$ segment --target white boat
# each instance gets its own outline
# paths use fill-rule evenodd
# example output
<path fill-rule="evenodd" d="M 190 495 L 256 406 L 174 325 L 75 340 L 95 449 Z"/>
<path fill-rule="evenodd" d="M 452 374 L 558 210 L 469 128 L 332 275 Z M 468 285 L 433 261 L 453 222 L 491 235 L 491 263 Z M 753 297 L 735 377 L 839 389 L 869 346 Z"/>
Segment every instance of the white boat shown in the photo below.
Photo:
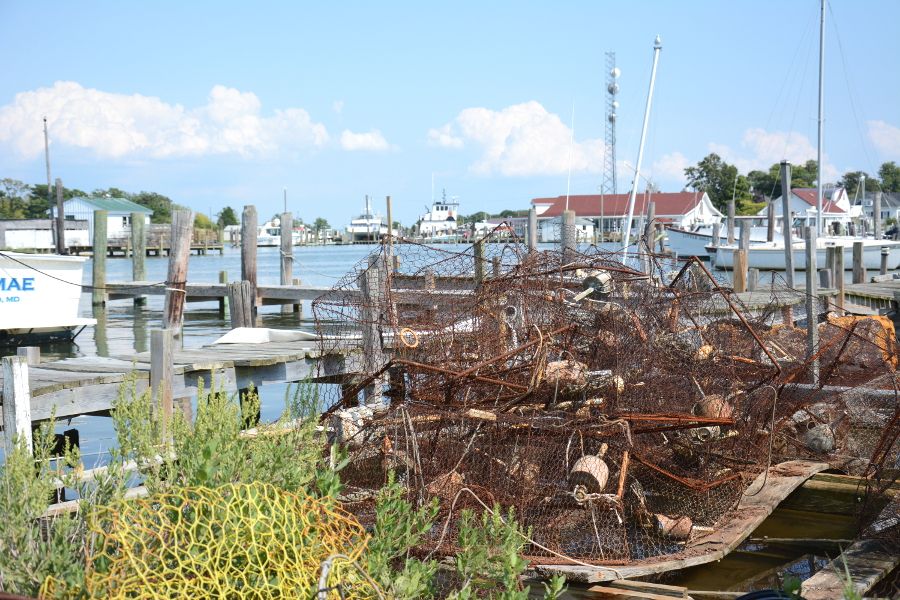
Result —
<path fill-rule="evenodd" d="M 448 200 L 445 189 L 440 200 L 434 200 L 430 209 L 419 218 L 419 233 L 422 238 L 436 241 L 456 237 L 458 227 L 459 203 L 454 196 Z"/>
<path fill-rule="evenodd" d="M 365 212 L 361 214 L 350 222 L 346 229 L 345 241 L 353 243 L 364 242 L 375 242 L 388 235 L 389 229 L 380 216 L 372 212 L 368 196 L 366 196 L 366 203 Z M 393 236 L 397 236 L 397 230 L 391 230 Z"/>
<path fill-rule="evenodd" d="M 844 250 L 844 260 L 845 270 L 852 270 L 852 250 L 854 242 L 863 242 L 863 263 L 866 269 L 875 270 L 880 269 L 882 248 L 888 248 L 888 269 L 894 269 L 900 267 L 900 241 L 833 237 L 817 239 L 816 262 L 818 268 L 825 268 L 826 248 L 831 247 L 842 246 Z M 761 244 L 751 245 L 748 252 L 748 268 L 756 268 L 762 270 L 785 270 L 785 251 L 784 242 L 774 242 Z M 733 269 L 733 252 L 739 248 L 738 244 L 730 245 L 725 244 L 715 248 L 711 246 L 707 249 L 715 254 L 715 268 L 726 269 Z M 800 240 L 792 244 L 793 262 L 795 270 L 806 270 L 805 242 Z"/>
<path fill-rule="evenodd" d="M 96 324 L 96 319 L 79 317 L 79 305 L 82 289 L 83 266 L 87 257 L 30 254 L 0 251 L 0 345 L 22 345 L 32 341 L 71 340 L 86 326 Z"/>
<path fill-rule="evenodd" d="M 668 247 L 680 258 L 698 257 L 702 260 L 710 260 L 715 256 L 715 251 L 710 252 L 707 248 L 711 246 L 713 241 L 713 225 L 700 225 L 691 230 L 687 230 L 674 227 L 666 228 Z M 750 234 L 750 244 L 755 245 L 767 242 L 767 227 L 751 227 Z M 724 226 L 720 230 L 720 244 L 727 242 L 727 231 Z M 775 232 L 774 240 L 781 240 L 780 232 Z"/>
<path fill-rule="evenodd" d="M 262 247 L 277 247 L 281 245 L 281 232 L 280 219 L 276 218 L 258 227 L 257 246 Z M 297 231 L 292 231 L 292 246 L 300 245 L 301 241 L 301 233 Z"/>

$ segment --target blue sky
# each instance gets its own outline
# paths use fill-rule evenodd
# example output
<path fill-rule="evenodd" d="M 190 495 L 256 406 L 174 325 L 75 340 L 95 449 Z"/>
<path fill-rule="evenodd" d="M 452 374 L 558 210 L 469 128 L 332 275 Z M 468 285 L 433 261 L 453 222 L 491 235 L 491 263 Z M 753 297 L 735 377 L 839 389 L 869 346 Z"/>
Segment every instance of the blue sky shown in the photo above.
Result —
<path fill-rule="evenodd" d="M 631 180 L 626 162 L 635 163 L 655 34 L 661 34 L 663 45 L 643 172 L 667 192 L 682 189 L 682 169 L 714 150 L 746 171 L 782 160 L 802 161 L 815 156 L 818 0 L 765 1 L 517 2 L 55 2 L 0 0 L 0 175 L 36 183 L 45 180 L 40 116 L 50 119 L 52 173 L 72 187 L 158 191 L 203 213 L 254 203 L 264 217 L 281 209 L 283 186 L 288 188 L 289 209 L 307 221 L 320 216 L 341 227 L 362 208 L 364 194 L 371 194 L 380 208 L 385 195 L 393 195 L 396 218 L 410 224 L 430 200 L 432 182 L 460 199 L 464 213 L 526 207 L 531 197 L 565 194 L 570 166 L 572 193 L 594 193 L 601 184 L 605 111 L 605 51 L 614 50 L 622 73 L 618 129 L 619 189 L 626 192 Z M 884 160 L 900 161 L 900 2 L 831 0 L 826 29 L 826 177 L 832 180 L 847 170 L 875 171 Z M 574 103 L 575 143 L 570 143 Z"/>

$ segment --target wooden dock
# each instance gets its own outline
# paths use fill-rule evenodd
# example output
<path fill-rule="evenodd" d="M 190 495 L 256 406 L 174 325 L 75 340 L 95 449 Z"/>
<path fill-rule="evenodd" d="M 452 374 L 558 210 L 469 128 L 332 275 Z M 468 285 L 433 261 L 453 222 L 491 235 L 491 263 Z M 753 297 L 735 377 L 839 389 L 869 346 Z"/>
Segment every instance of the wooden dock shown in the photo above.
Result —
<path fill-rule="evenodd" d="M 172 394 L 175 399 L 196 395 L 199 381 L 208 388 L 213 382 L 230 393 L 252 386 L 302 381 L 317 375 L 338 378 L 352 368 L 342 355 L 321 356 L 315 341 L 294 341 L 253 344 L 215 344 L 173 351 Z M 54 411 L 57 419 L 84 414 L 103 414 L 109 411 L 123 383 L 132 377 L 138 390 L 143 391 L 150 385 L 151 357 L 149 351 L 139 354 L 114 357 L 79 357 L 28 365 L 28 382 L 31 399 L 31 420 L 36 421 L 47 420 Z"/>

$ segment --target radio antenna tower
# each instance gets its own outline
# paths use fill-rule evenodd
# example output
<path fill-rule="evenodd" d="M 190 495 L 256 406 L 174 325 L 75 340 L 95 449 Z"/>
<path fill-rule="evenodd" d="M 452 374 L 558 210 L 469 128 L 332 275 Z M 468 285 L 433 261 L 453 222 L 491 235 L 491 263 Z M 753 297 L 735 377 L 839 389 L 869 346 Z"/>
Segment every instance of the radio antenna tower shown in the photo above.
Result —
<path fill-rule="evenodd" d="M 617 81 L 620 75 L 620 70 L 616 67 L 615 52 L 606 52 L 607 82 L 607 119 L 605 127 L 604 173 L 601 190 L 603 194 L 617 194 L 616 159 L 616 137 L 615 126 L 619 104 L 616 99 L 619 88 Z"/>

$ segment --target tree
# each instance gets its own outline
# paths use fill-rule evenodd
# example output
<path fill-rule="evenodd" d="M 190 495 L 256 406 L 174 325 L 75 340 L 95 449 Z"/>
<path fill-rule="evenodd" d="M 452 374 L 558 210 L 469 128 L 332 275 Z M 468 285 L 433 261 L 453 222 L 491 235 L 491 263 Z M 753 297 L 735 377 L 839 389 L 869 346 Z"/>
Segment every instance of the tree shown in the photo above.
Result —
<path fill-rule="evenodd" d="M 750 186 L 747 176 L 739 175 L 736 167 L 727 163 L 717 154 L 711 152 L 695 166 L 686 168 L 684 172 L 690 188 L 699 191 L 705 191 L 714 205 L 720 210 L 725 211 L 729 200 L 734 196 L 738 207 L 752 199 L 749 192 Z"/>
<path fill-rule="evenodd" d="M 314 230 L 317 232 L 330 228 L 328 221 L 323 218 L 319 217 L 315 219 L 313 226 Z"/>
<path fill-rule="evenodd" d="M 157 193 L 142 191 L 138 194 L 130 195 L 114 188 L 110 188 L 107 192 L 117 191 L 124 195 L 112 197 L 123 197 L 131 200 L 136 203 L 151 209 L 153 212 L 151 219 L 151 223 L 170 223 L 173 205 L 172 200 L 165 196 Z"/>
<path fill-rule="evenodd" d="M 229 206 L 225 206 L 217 215 L 217 223 L 220 228 L 223 228 L 229 226 L 238 225 L 239 221 L 233 208 Z"/>
<path fill-rule="evenodd" d="M 212 230 L 216 229 L 217 225 L 208 217 L 202 213 L 196 213 L 194 219 L 194 226 L 195 228 Z"/>
<path fill-rule="evenodd" d="M 878 172 L 881 185 L 881 189 L 885 192 L 900 192 L 900 167 L 893 161 L 882 163 Z"/>
<path fill-rule="evenodd" d="M 844 188 L 851 199 L 855 197 L 860 183 L 861 177 L 865 175 L 865 190 L 858 190 L 861 192 L 873 192 L 879 190 L 879 184 L 877 180 L 866 173 L 862 171 L 854 171 L 845 173 L 839 183 Z"/>

